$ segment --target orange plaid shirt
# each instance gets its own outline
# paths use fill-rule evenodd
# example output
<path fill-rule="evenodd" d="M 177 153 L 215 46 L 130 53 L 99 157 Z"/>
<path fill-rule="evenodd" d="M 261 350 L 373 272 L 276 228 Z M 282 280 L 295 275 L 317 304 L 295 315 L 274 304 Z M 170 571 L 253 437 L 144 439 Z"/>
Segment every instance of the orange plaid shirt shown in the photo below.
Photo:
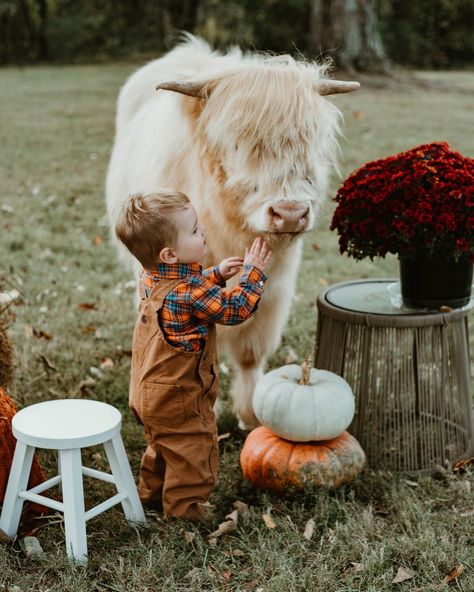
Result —
<path fill-rule="evenodd" d="M 208 334 L 208 326 L 211 322 L 226 325 L 237 325 L 249 318 L 257 309 L 266 277 L 262 272 L 252 265 L 245 265 L 238 285 L 232 289 L 225 289 L 225 281 L 216 266 L 203 270 L 199 264 L 158 264 L 155 270 L 143 270 L 141 279 L 144 283 L 145 295 L 148 297 L 153 287 L 162 280 L 184 278 L 167 296 L 159 313 L 159 322 L 165 337 L 172 346 L 185 351 L 198 351 L 202 349 Z"/>

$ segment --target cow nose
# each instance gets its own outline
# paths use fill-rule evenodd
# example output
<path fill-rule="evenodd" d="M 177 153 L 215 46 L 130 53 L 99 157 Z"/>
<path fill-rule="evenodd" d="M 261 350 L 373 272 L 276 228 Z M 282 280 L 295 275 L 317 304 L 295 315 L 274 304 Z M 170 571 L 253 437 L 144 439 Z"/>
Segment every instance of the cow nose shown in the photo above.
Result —
<path fill-rule="evenodd" d="M 276 232 L 302 232 L 306 228 L 308 221 L 309 206 L 300 202 L 282 201 L 269 208 L 272 230 Z"/>

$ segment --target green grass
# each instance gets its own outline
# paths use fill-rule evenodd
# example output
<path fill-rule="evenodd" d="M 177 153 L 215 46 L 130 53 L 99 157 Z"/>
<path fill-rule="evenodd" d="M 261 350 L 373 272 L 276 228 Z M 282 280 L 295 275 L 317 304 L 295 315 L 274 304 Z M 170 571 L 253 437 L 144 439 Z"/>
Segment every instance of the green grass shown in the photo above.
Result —
<path fill-rule="evenodd" d="M 439 480 L 424 478 L 408 480 L 389 473 L 366 471 L 351 485 L 334 492 L 319 490 L 284 497 L 258 490 L 242 480 L 238 458 L 244 437 L 238 430 L 227 399 L 219 431 L 232 433 L 221 444 L 220 478 L 212 500 L 217 506 L 216 526 L 240 499 L 251 507 L 235 531 L 211 546 L 207 541 L 208 529 L 179 521 L 163 523 L 158 515 L 150 512 L 148 526 L 139 532 L 129 528 L 116 508 L 96 518 L 88 526 L 89 564 L 86 569 L 70 567 L 66 559 L 62 527 L 57 515 L 36 521 L 36 534 L 48 557 L 44 563 L 26 558 L 18 543 L 0 546 L 0 586 L 5 590 L 65 591 L 147 591 L 225 590 L 376 592 L 392 590 L 443 590 L 442 579 L 460 562 L 465 569 L 451 589 L 473 591 L 474 580 L 472 472 Z M 106 167 L 113 138 L 114 106 L 118 89 L 134 66 L 117 64 L 108 66 L 48 67 L 0 70 L 1 126 L 0 197 L 0 273 L 23 291 L 23 301 L 12 309 L 10 334 L 16 346 L 16 378 L 11 390 L 20 407 L 50 398 L 87 396 L 115 404 L 124 414 L 123 437 L 136 476 L 144 437 L 127 410 L 129 351 L 134 314 L 128 274 L 119 264 L 107 238 L 103 189 Z M 417 143 L 444 140 L 463 153 L 474 157 L 474 111 L 472 103 L 474 73 L 425 73 L 393 80 L 366 79 L 360 92 L 334 98 L 346 116 L 345 138 L 342 142 L 342 176 L 367 161 L 412 147 Z M 333 206 L 330 200 L 316 230 L 307 236 L 296 298 L 280 349 L 270 361 L 270 367 L 284 363 L 286 347 L 292 347 L 301 359 L 314 342 L 316 321 L 315 297 L 325 285 L 349 279 L 398 275 L 396 259 L 355 262 L 338 254 L 337 238 L 328 228 Z M 91 387 L 80 385 L 107 356 L 116 363 Z M 87 480 L 86 491 L 89 506 L 108 492 L 106 484 Z M 84 462 L 98 468 L 106 468 L 100 450 L 90 449 Z M 410 569 L 415 576 L 403 584 L 391 584 L 400 566 Z M 301 535 L 310 517 L 315 519 L 315 533 L 309 542 Z M 41 461 L 50 475 L 55 469 L 55 458 L 42 452 Z M 270 509 L 277 528 L 267 529 L 261 515 Z M 80 303 L 94 303 L 96 310 L 82 310 Z M 224 399 L 230 380 L 223 375 Z"/>

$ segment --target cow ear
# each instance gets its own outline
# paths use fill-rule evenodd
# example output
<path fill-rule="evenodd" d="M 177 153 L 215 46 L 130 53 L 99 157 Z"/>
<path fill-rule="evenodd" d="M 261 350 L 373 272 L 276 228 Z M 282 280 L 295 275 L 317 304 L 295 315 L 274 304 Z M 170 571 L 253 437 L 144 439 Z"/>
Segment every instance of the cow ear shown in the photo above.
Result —
<path fill-rule="evenodd" d="M 210 93 L 210 86 L 209 81 L 175 81 L 171 82 L 164 82 L 157 85 L 155 90 L 166 90 L 198 98 L 207 98 Z"/>
<path fill-rule="evenodd" d="M 360 87 L 360 83 L 355 81 L 343 81 L 335 80 L 323 79 L 315 82 L 314 87 L 317 93 L 323 96 L 328 95 L 351 92 L 356 90 Z"/>

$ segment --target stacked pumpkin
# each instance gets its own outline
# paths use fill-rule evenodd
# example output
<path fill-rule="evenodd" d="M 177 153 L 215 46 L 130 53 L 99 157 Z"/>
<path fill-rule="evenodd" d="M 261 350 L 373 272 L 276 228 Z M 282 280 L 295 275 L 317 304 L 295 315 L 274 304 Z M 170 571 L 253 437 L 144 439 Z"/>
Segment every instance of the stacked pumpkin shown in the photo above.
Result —
<path fill-rule="evenodd" d="M 311 368 L 310 357 L 301 365 L 287 365 L 269 372 L 260 379 L 256 385 L 253 401 L 254 412 L 262 425 L 250 432 L 244 444 L 240 459 L 244 477 L 259 487 L 272 489 L 283 492 L 290 488 L 302 490 L 309 485 L 336 488 L 353 480 L 361 472 L 366 460 L 364 452 L 355 438 L 346 431 L 354 416 L 355 406 L 354 396 L 351 388 L 345 380 L 332 372 Z"/>

